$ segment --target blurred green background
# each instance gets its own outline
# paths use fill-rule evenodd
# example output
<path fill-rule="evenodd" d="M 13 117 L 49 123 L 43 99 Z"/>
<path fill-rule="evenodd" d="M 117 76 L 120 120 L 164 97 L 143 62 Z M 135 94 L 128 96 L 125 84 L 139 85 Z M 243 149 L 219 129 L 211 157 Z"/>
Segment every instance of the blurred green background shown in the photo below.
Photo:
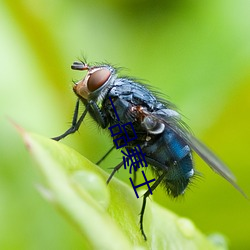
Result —
<path fill-rule="evenodd" d="M 80 79 L 83 75 L 70 69 L 71 63 L 82 55 L 86 56 L 89 62 L 107 61 L 118 66 L 125 66 L 124 74 L 144 79 L 167 96 L 177 105 L 194 133 L 228 164 L 237 177 L 239 185 L 250 195 L 249 176 L 249 150 L 250 132 L 249 128 L 250 90 L 250 1 L 244 0 L 197 1 L 191 0 L 164 1 L 128 0 L 79 1 L 39 0 L 35 2 L 27 1 L 0 1 L 0 10 L 0 162 L 0 249 L 81 249 L 82 237 L 57 211 L 40 196 L 35 187 L 40 178 L 18 134 L 8 120 L 8 116 L 26 129 L 50 137 L 59 135 L 69 127 L 76 99 L 72 91 L 72 80 Z M 213 172 L 199 159 L 195 158 L 198 171 L 204 176 L 195 180 L 185 196 L 175 201 L 166 196 L 161 188 L 154 192 L 153 199 L 182 216 L 190 218 L 206 235 L 217 231 L 227 236 L 230 243 L 230 249 L 250 249 L 250 202 L 245 199 L 229 184 Z M 88 118 L 81 127 L 80 131 L 62 141 L 95 162 L 113 145 L 111 139 Z M 114 152 L 101 166 L 108 170 L 121 160 L 120 152 Z M 128 182 L 128 174 L 121 170 L 118 177 Z"/>

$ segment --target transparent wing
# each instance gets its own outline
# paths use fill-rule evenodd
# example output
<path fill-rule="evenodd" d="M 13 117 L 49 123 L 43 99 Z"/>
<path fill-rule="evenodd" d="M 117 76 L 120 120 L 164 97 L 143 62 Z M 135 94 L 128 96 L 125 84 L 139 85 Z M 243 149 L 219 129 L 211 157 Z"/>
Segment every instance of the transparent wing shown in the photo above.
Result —
<path fill-rule="evenodd" d="M 225 164 L 209 149 L 201 142 L 191 134 L 182 122 L 178 116 L 174 115 L 170 115 L 169 111 L 161 111 L 158 113 L 150 114 L 150 116 L 154 117 L 153 119 L 157 120 L 173 131 L 183 140 L 189 145 L 191 149 L 197 153 L 210 167 L 213 170 L 220 175 L 230 183 L 244 196 L 248 198 L 241 188 L 237 185 L 235 176 L 233 174 Z"/>

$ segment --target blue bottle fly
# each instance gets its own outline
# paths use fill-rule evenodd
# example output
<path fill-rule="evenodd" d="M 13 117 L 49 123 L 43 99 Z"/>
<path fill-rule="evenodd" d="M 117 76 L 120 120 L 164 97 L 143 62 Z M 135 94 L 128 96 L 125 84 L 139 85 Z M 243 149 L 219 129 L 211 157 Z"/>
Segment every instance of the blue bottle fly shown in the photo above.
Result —
<path fill-rule="evenodd" d="M 122 125 L 131 122 L 137 135 L 137 139 L 128 142 L 126 148 L 130 149 L 139 144 L 145 156 L 146 161 L 151 167 L 157 178 L 150 190 L 154 190 L 159 184 L 163 185 L 170 196 L 175 197 L 183 194 L 195 173 L 194 164 L 192 157 L 192 151 L 194 151 L 216 172 L 228 181 L 239 191 L 244 195 L 242 191 L 235 181 L 235 177 L 222 161 L 217 158 L 210 150 L 190 133 L 182 121 L 179 113 L 175 110 L 175 106 L 168 101 L 158 98 L 155 93 L 149 90 L 147 86 L 128 77 L 118 77 L 116 69 L 108 64 L 90 66 L 84 62 L 74 62 L 71 68 L 75 70 L 82 70 L 87 71 L 86 76 L 74 85 L 73 89 L 78 98 L 75 109 L 72 125 L 65 133 L 53 139 L 58 141 L 68 135 L 77 131 L 88 112 L 101 128 L 105 129 L 116 124 Z M 146 237 L 143 227 L 143 218 L 146 205 L 146 199 L 150 194 L 148 190 L 144 195 L 140 217 L 140 228 L 145 241 Z M 85 111 L 78 117 L 80 101 L 85 105 Z M 119 164 L 114 169 L 108 181 L 109 182 L 114 174 L 123 164 Z M 126 136 L 133 136 L 132 131 L 128 128 Z"/>

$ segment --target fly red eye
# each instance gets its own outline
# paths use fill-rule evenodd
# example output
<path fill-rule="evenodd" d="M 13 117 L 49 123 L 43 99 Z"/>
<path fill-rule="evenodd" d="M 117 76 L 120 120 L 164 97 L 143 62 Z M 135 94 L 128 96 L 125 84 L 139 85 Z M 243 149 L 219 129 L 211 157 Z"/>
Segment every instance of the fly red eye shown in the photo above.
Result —
<path fill-rule="evenodd" d="M 104 84 L 108 79 L 111 73 L 110 72 L 108 69 L 103 68 L 103 69 L 98 70 L 91 74 L 88 80 L 87 85 L 89 91 L 92 92 L 96 90 Z"/>

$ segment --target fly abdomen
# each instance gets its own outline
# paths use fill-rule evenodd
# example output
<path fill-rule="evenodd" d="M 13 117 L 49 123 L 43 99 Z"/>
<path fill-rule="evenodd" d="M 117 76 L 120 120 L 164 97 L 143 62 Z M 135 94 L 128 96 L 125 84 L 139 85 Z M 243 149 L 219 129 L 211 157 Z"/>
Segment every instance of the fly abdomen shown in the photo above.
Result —
<path fill-rule="evenodd" d="M 163 183 L 169 195 L 176 197 L 184 193 L 187 187 L 190 182 L 190 178 L 194 175 L 194 172 L 192 158 L 191 153 L 187 155 L 184 158 L 178 162 L 176 162 L 172 165 L 170 166 L 166 175 L 166 177 L 163 181 Z"/>
<path fill-rule="evenodd" d="M 177 161 L 178 161 L 182 159 L 191 152 L 189 146 L 178 137 L 177 136 L 174 132 L 170 130 L 166 130 L 165 137 L 166 141 L 168 145 L 168 148 L 173 159 L 174 159 Z"/>
<path fill-rule="evenodd" d="M 166 139 L 168 143 L 168 147 L 170 154 L 172 158 L 169 164 L 169 169 L 167 175 L 166 173 L 165 185 L 167 189 L 168 193 L 175 197 L 181 194 L 183 194 L 186 188 L 189 183 L 190 179 L 194 174 L 193 163 L 190 147 L 182 140 L 171 130 L 166 133 Z"/>
<path fill-rule="evenodd" d="M 153 165 L 154 173 L 159 176 L 165 173 L 165 176 L 163 180 L 163 183 L 167 191 L 171 196 L 175 197 L 181 194 L 183 194 L 190 181 L 190 179 L 194 174 L 193 164 L 191 152 L 190 147 L 182 140 L 171 130 L 166 128 L 162 134 L 157 136 L 153 144 L 148 146 L 144 148 L 148 158 L 148 162 Z"/>

